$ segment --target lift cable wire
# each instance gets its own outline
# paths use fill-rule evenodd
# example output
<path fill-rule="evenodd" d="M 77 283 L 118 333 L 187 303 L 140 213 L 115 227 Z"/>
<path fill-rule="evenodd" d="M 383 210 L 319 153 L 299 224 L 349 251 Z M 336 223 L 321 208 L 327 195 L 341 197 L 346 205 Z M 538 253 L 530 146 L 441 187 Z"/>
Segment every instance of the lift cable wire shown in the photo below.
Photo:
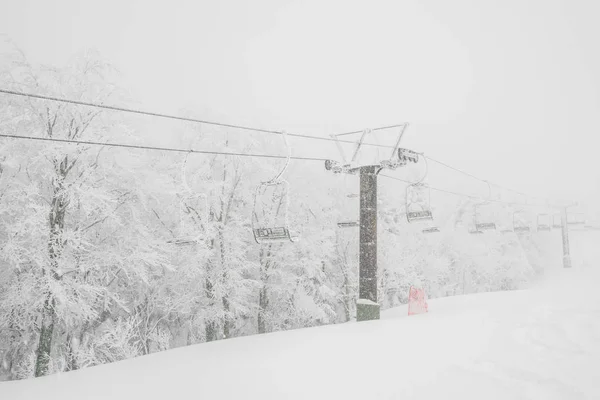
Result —
<path fill-rule="evenodd" d="M 7 138 L 38 141 L 51 142 L 67 143 L 84 145 L 103 146 L 111 147 L 135 149 L 159 151 L 185 153 L 220 155 L 262 158 L 281 159 L 287 159 L 288 155 L 278 155 L 264 154 L 216 151 L 174 148 L 117 143 L 75 140 L 54 138 L 37 137 L 17 135 L 0 134 L 0 137 Z M 290 158 L 295 160 L 324 162 L 327 159 L 312 157 L 291 156 Z"/>
<path fill-rule="evenodd" d="M 242 130 L 273 134 L 283 134 L 283 131 L 270 130 L 204 120 L 136 109 L 120 107 L 63 98 L 30 93 L 14 91 L 0 88 L 0 93 L 17 96 L 33 98 L 98 108 L 164 118 L 210 125 L 233 128 Z M 448 164 L 424 155 L 429 160 L 443 166 L 482 182 L 491 184 L 497 187 L 528 197 L 531 197 L 525 194 L 480 178 L 472 174 L 457 168 L 453 167 Z M 342 143 L 356 144 L 356 141 L 291 133 L 287 133 L 288 136 L 296 137 L 314 140 L 331 141 Z M 390 129 L 403 126 L 406 124 L 396 124 L 372 129 L 372 131 Z M 368 143 L 362 143 L 363 146 L 370 146 L 386 148 L 393 148 L 393 146 Z M 294 157 L 291 159 L 297 159 L 317 161 L 323 161 L 325 159 Z M 267 158 L 285 158 L 284 156 L 264 155 L 254 155 Z M 154 150 L 167 150 L 164 148 L 156 148 L 149 146 L 141 146 L 138 148 L 144 148 Z M 335 135 L 340 136 L 360 133 L 363 131 L 355 131 Z M 242 156 L 247 155 L 242 153 L 222 153 L 222 154 Z M 207 154 L 217 154 L 216 152 L 200 151 L 196 152 Z M 134 148 L 134 145 L 115 145 L 118 147 L 129 147 Z M 22 138 L 45 140 L 47 139 L 28 137 L 22 137 Z M 186 150 L 178 149 L 173 151 L 190 151 Z"/>
<path fill-rule="evenodd" d="M 187 149 L 164 147 L 151 146 L 104 142 L 75 140 L 68 139 L 50 138 L 16 135 L 0 134 L 0 137 L 13 139 L 39 141 L 84 145 L 101 146 L 134 149 L 183 153 L 219 155 L 248 157 L 278 159 L 287 159 L 288 155 L 275 155 L 250 153 L 228 152 L 204 150 Z M 477 196 L 451 191 L 434 187 L 429 188 L 436 191 L 473 199 L 478 199 Z M 305 161 L 316 161 L 323 162 L 327 160 L 322 158 L 311 157 L 291 156 L 289 159 Z M 500 201 L 501 200 L 489 200 L 492 202 L 525 206 L 539 206 L 535 204 L 530 204 Z M 403 179 L 382 174 L 383 177 L 403 182 L 407 184 L 412 183 Z"/>
<path fill-rule="evenodd" d="M 14 91 L 0 88 L 0 93 L 11 95 L 33 98 L 71 104 L 79 105 L 97 108 L 130 113 L 176 120 L 203 124 L 237 129 L 256 132 L 282 135 L 282 131 L 264 129 L 232 124 L 203 120 L 194 118 L 147 111 L 136 109 L 120 107 L 96 103 L 43 95 L 37 94 Z M 291 133 L 287 133 L 288 136 L 317 140 L 355 144 L 357 141 L 347 140 L 342 140 L 329 137 L 322 137 L 303 134 Z M 402 126 L 406 124 L 397 124 L 371 129 L 374 131 L 390 129 Z M 374 144 L 362 144 L 364 145 L 387 148 L 392 146 Z M 362 131 L 346 132 L 342 135 L 362 133 Z"/>
<path fill-rule="evenodd" d="M 463 193 L 448 190 L 429 186 L 430 189 L 436 191 L 453 195 L 460 197 L 463 197 L 479 201 L 480 197 Z M 489 202 L 499 203 L 503 204 L 523 206 L 531 207 L 535 207 L 546 206 L 544 205 L 529 203 L 525 203 L 511 202 L 499 200 L 494 200 L 490 199 Z M 380 176 L 391 179 L 403 182 L 408 185 L 412 184 L 410 181 L 403 179 L 383 174 L 380 174 Z"/>
<path fill-rule="evenodd" d="M 499 188 L 507 190 L 517 194 L 529 197 L 527 194 L 523 193 L 501 185 L 482 179 L 470 173 L 452 166 L 448 164 L 438 160 L 432 158 L 424 155 L 422 156 L 433 162 L 455 171 L 459 173 L 463 174 L 472 178 Z"/>

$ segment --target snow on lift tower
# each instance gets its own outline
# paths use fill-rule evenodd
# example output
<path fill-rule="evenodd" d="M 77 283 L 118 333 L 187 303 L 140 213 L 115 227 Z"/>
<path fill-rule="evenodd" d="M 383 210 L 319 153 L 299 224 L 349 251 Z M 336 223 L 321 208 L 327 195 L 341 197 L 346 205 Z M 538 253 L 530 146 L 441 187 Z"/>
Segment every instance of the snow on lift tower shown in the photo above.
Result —
<path fill-rule="evenodd" d="M 494 204 L 489 202 L 491 198 L 492 194 L 491 185 L 486 181 L 488 188 L 488 195 L 486 199 L 474 205 L 473 218 L 474 230 L 470 231 L 470 233 L 475 234 L 480 234 L 487 230 L 496 230 L 496 224 L 494 214 Z"/>
<path fill-rule="evenodd" d="M 254 196 L 254 205 L 252 214 L 251 225 L 254 238 L 258 244 L 289 241 L 292 242 L 299 240 L 299 235 L 291 230 L 288 221 L 289 189 L 289 182 L 280 178 L 286 170 L 289 164 L 291 156 L 291 149 L 287 141 L 287 136 L 285 132 L 282 133 L 287 152 L 286 160 L 282 168 L 271 180 L 263 182 L 257 186 Z"/>
<path fill-rule="evenodd" d="M 335 173 L 358 174 L 361 166 L 374 165 L 378 165 L 382 168 L 391 169 L 393 170 L 410 162 L 418 162 L 418 154 L 411 150 L 399 148 L 400 142 L 408 126 L 407 122 L 394 127 L 379 129 L 366 129 L 362 131 L 359 140 L 355 142 L 347 141 L 339 141 L 342 136 L 354 135 L 358 132 L 331 135 L 335 142 L 342 161 L 332 160 L 325 160 L 325 169 Z M 392 139 L 389 145 L 376 143 L 367 139 L 376 140 L 374 131 L 382 132 L 387 140 Z M 349 142 L 354 146 L 351 158 L 347 156 L 342 145 Z M 399 127 L 400 129 L 397 138 L 388 133 L 390 129 L 394 129 Z M 366 146 L 370 150 L 365 150 Z"/>
<path fill-rule="evenodd" d="M 405 205 L 407 221 L 410 223 L 423 222 L 431 222 L 434 220 L 432 212 L 430 197 L 430 187 L 423 182 L 428 173 L 427 168 L 427 162 L 425 157 L 424 157 L 426 169 L 424 175 L 419 181 L 412 183 L 406 187 L 405 196 Z M 439 232 L 439 228 L 430 224 L 427 228 L 422 229 L 422 233 L 434 233 Z"/>
<path fill-rule="evenodd" d="M 186 172 L 187 161 L 190 153 L 187 153 L 183 161 L 181 169 L 182 180 L 182 184 L 187 194 L 180 196 L 179 207 L 179 233 L 175 239 L 167 242 L 179 245 L 192 245 L 200 243 L 206 236 L 210 214 L 207 195 L 200 193 L 195 193 L 190 187 L 187 181 Z"/>
<path fill-rule="evenodd" d="M 537 219 L 536 223 L 537 227 L 537 231 L 550 231 L 552 230 L 553 220 L 551 215 L 546 213 L 541 213 L 537 215 Z"/>

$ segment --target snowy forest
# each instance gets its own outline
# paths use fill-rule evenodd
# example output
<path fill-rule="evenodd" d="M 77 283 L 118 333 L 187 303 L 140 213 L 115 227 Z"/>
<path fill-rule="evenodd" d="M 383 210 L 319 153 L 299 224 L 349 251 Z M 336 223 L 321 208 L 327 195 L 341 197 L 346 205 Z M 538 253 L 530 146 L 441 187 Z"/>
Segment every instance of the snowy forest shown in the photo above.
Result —
<path fill-rule="evenodd" d="M 283 177 L 290 183 L 288 221 L 301 238 L 296 242 L 256 244 L 250 227 L 257 185 L 279 173 L 285 160 L 212 154 L 199 154 L 0 138 L 0 380 L 14 380 L 89 367 L 188 345 L 242 336 L 346 322 L 355 317 L 358 285 L 358 228 L 339 228 L 338 221 L 358 218 L 358 199 L 350 195 L 358 192 L 358 177 L 326 172 L 322 162 L 292 162 Z M 542 272 L 541 266 L 561 264 L 560 232 L 469 234 L 469 226 L 477 199 L 432 193 L 431 204 L 440 233 L 426 234 L 420 226 L 406 223 L 405 183 L 380 178 L 378 212 L 379 250 L 378 254 L 379 300 L 383 309 L 406 303 L 410 286 L 423 287 L 429 299 L 467 293 L 518 289 Z M 107 143 L 152 144 L 138 122 L 160 123 L 147 117 L 132 117 L 120 112 L 23 97 L 0 95 L 0 134 Z M 132 105 L 126 88 L 117 87 L 114 69 L 97 54 L 87 51 L 65 68 L 30 64 L 19 50 L 1 56 L 0 82 L 3 88 L 110 105 Z M 163 145 L 182 149 L 204 149 L 216 152 L 286 153 L 281 137 L 189 122 L 168 122 L 157 140 Z M 512 215 L 507 206 L 499 205 L 497 211 Z M 419 170 L 405 172 L 418 177 Z"/>

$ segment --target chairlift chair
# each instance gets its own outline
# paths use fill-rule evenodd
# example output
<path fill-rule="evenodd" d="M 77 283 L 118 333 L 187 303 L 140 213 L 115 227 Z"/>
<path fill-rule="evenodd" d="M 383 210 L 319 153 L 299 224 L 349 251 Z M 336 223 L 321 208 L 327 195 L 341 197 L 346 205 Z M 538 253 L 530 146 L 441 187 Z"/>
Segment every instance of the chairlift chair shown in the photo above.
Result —
<path fill-rule="evenodd" d="M 488 192 L 487 197 L 482 201 L 474 205 L 473 216 L 473 223 L 474 229 L 469 232 L 475 234 L 481 234 L 489 230 L 496 230 L 497 228 L 495 218 L 494 209 L 494 205 L 489 202 L 492 196 L 492 189 L 490 183 L 486 181 L 484 182 L 487 184 Z"/>
<path fill-rule="evenodd" d="M 493 217 L 493 205 L 488 203 L 482 203 L 474 205 L 474 219 L 475 233 L 483 232 L 489 230 L 496 230 L 496 223 Z"/>
<path fill-rule="evenodd" d="M 583 213 L 572 213 L 567 215 L 567 224 L 570 225 L 585 225 L 585 217 Z"/>
<path fill-rule="evenodd" d="M 562 228 L 562 218 L 561 214 L 554 214 L 552 217 L 553 222 L 552 224 L 553 228 Z"/>
<path fill-rule="evenodd" d="M 428 226 L 422 229 L 422 232 L 427 234 L 440 232 L 439 228 L 433 225 L 434 218 L 432 212 L 430 196 L 430 189 L 428 185 L 422 183 L 428 173 L 428 167 L 427 160 L 424 156 L 425 166 L 425 172 L 420 180 L 407 186 L 405 194 L 405 203 L 406 215 L 408 223 L 421 222 L 425 222 Z M 414 163 L 418 162 L 419 154 L 413 152 L 405 149 L 398 149 L 398 153 L 400 162 L 405 163 L 409 161 Z"/>
<path fill-rule="evenodd" d="M 181 174 L 182 184 L 187 194 L 180 196 L 179 207 L 179 225 L 178 234 L 175 239 L 167 242 L 179 245 L 192 245 L 200 243 L 203 237 L 207 236 L 208 223 L 210 216 L 210 212 L 208 202 L 208 197 L 202 193 L 195 193 L 188 184 L 186 173 L 186 169 L 188 158 L 190 153 L 187 153 L 181 165 Z"/>
<path fill-rule="evenodd" d="M 513 215 L 513 228 L 514 232 L 522 233 L 525 232 L 530 232 L 531 228 L 529 224 L 528 224 L 526 220 L 524 221 L 523 219 L 524 213 L 520 212 L 515 212 Z"/>
<path fill-rule="evenodd" d="M 421 221 L 434 220 L 430 206 L 430 191 L 429 187 L 421 183 L 417 183 L 407 186 L 406 191 L 406 212 L 407 220 L 409 223 Z"/>
<path fill-rule="evenodd" d="M 341 221 L 337 223 L 338 227 L 343 228 L 359 227 L 359 222 L 357 221 Z"/>
<path fill-rule="evenodd" d="M 203 194 L 190 194 L 180 199 L 179 210 L 179 235 L 173 240 L 168 242 L 180 245 L 192 245 L 201 242 L 203 236 L 206 236 L 207 226 L 209 218 L 209 209 L 207 196 Z"/>
<path fill-rule="evenodd" d="M 538 214 L 537 217 L 537 231 L 551 231 L 553 222 L 551 215 L 547 214 Z"/>
<path fill-rule="evenodd" d="M 501 233 L 512 233 L 514 232 L 513 223 L 513 213 L 508 210 L 509 209 L 504 208 L 502 211 L 499 219 L 498 228 Z"/>
<path fill-rule="evenodd" d="M 264 182 L 259 185 L 256 190 L 254 200 L 254 208 L 252 216 L 252 228 L 255 241 L 260 244 L 263 243 L 288 241 L 293 242 L 298 239 L 291 231 L 287 221 L 288 205 L 288 190 L 289 184 L 283 180 L 273 182 Z"/>
<path fill-rule="evenodd" d="M 345 215 L 345 218 L 341 219 L 336 225 L 340 228 L 352 228 L 360 226 L 358 219 L 349 218 L 348 215 Z M 361 196 L 357 193 L 348 193 L 345 197 L 349 199 L 356 199 L 360 197 Z M 355 212 L 357 204 L 352 201 L 348 201 L 351 203 L 350 205 L 353 211 L 351 212 Z"/>
<path fill-rule="evenodd" d="M 288 153 L 285 164 L 275 177 L 268 181 L 259 184 L 254 195 L 254 204 L 251 221 L 251 226 L 254 238 L 258 244 L 289 241 L 294 242 L 298 240 L 299 236 L 291 230 L 288 221 L 289 185 L 287 181 L 280 178 L 287 168 L 291 157 L 291 150 L 287 142 L 287 137 L 284 131 L 282 133 Z"/>
<path fill-rule="evenodd" d="M 433 221 L 434 220 L 431 208 L 430 199 L 430 188 L 426 185 L 422 183 L 415 183 L 406 187 L 406 216 L 409 223 Z M 440 232 L 439 228 L 435 226 L 429 226 L 421 230 L 424 233 L 435 233 Z"/>

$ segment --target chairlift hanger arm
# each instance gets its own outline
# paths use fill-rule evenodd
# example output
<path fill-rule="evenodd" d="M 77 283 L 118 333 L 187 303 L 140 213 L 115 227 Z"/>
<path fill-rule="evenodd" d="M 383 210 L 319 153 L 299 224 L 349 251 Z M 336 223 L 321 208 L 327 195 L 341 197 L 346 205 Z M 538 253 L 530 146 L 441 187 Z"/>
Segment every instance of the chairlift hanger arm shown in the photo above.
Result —
<path fill-rule="evenodd" d="M 273 183 L 279 181 L 281 177 L 284 173 L 289 165 L 292 153 L 291 151 L 291 147 L 288 142 L 287 137 L 287 133 L 284 131 L 282 131 L 283 140 L 286 147 L 287 153 L 286 160 L 282 168 L 277 175 L 276 175 L 270 180 L 266 182 L 271 183 Z"/>
<path fill-rule="evenodd" d="M 407 123 L 406 123 L 402 125 L 401 132 L 393 149 L 391 154 L 390 159 L 393 159 L 396 155 L 397 149 L 398 149 L 402 138 L 409 124 Z"/>

